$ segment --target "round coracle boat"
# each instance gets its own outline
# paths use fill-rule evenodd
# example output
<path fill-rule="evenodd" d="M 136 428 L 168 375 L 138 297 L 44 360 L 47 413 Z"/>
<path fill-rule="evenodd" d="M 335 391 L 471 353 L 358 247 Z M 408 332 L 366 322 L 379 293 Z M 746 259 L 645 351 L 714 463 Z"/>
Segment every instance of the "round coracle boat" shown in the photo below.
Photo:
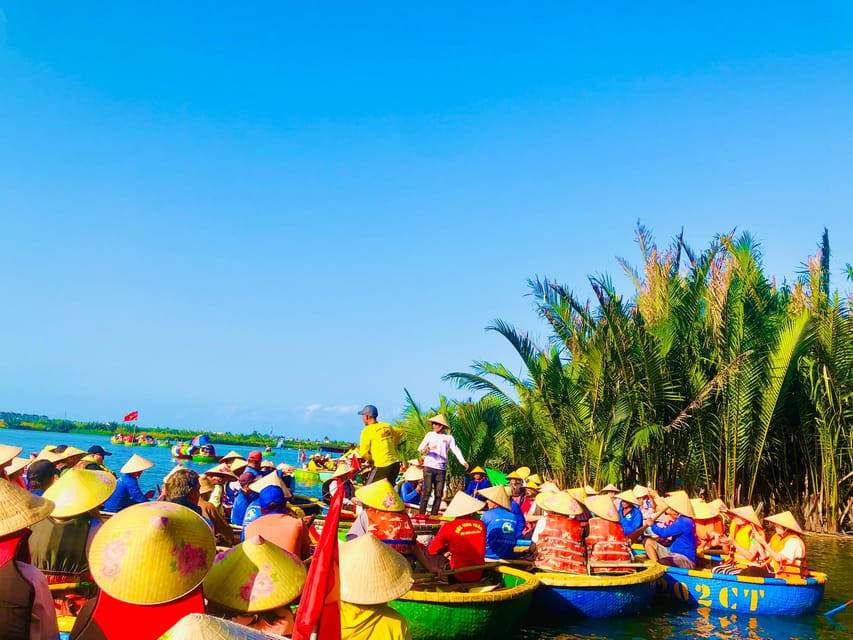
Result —
<path fill-rule="evenodd" d="M 647 609 L 651 604 L 656 591 L 656 583 L 664 576 L 665 568 L 657 563 L 650 563 L 636 572 L 623 575 L 586 575 L 552 572 L 536 572 L 541 585 L 534 595 L 532 614 L 539 620 L 558 621 L 583 617 L 602 618 L 634 615 Z"/>
<path fill-rule="evenodd" d="M 497 565 L 493 570 L 504 586 L 495 585 L 494 589 L 475 592 L 441 592 L 412 590 L 388 604 L 407 619 L 413 640 L 423 640 L 439 637 L 443 640 L 459 640 L 506 637 L 518 629 L 528 612 L 535 591 L 539 583 L 535 575 L 509 566 Z"/>

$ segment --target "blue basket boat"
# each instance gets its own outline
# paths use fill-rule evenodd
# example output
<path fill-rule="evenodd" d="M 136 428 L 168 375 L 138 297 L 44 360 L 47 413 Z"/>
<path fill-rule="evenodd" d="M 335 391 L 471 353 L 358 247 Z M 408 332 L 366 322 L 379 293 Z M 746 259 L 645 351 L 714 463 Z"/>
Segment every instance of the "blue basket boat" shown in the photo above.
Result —
<path fill-rule="evenodd" d="M 813 613 L 817 610 L 822 599 L 827 578 L 826 574 L 815 572 L 806 578 L 793 578 L 787 579 L 746 577 L 668 567 L 660 584 L 665 596 L 687 608 L 704 607 L 719 610 L 752 614 L 764 614 L 796 616 Z"/>
<path fill-rule="evenodd" d="M 581 575 L 551 572 L 539 572 L 535 574 L 539 579 L 540 587 L 534 592 L 532 615 L 538 620 L 556 621 L 576 619 L 581 617 L 602 618 L 634 615 L 647 609 L 651 604 L 656 591 L 656 583 L 664 576 L 665 568 L 655 563 L 650 563 L 638 572 L 624 575 Z"/>

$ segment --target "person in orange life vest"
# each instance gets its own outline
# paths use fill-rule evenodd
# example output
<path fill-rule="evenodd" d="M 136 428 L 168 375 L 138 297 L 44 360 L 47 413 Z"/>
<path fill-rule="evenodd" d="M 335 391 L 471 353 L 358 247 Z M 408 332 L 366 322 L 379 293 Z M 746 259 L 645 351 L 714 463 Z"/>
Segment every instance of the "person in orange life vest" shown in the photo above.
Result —
<path fill-rule="evenodd" d="M 708 503 L 704 502 L 701 498 L 691 499 L 695 515 L 696 538 L 697 544 L 697 554 L 709 549 L 718 547 L 725 532 L 723 521 L 719 510 L 723 503 L 718 499 Z"/>
<path fill-rule="evenodd" d="M 652 533 L 659 538 L 672 538 L 670 545 L 666 546 L 659 541 L 648 537 L 643 544 L 649 559 L 658 563 L 683 568 L 694 569 L 696 560 L 696 553 L 694 513 L 686 492 L 682 491 L 675 491 L 663 498 L 654 491 L 649 492 L 656 503 L 660 502 L 661 506 L 658 511 L 649 518 L 644 520 L 644 525 L 650 528 Z M 663 513 L 674 520 L 668 525 L 662 526 L 655 523 L 656 518 Z"/>
<path fill-rule="evenodd" d="M 484 561 L 486 545 L 486 528 L 484 524 L 471 516 L 484 508 L 486 504 L 460 491 L 453 498 L 444 513 L 444 518 L 453 518 L 453 521 L 443 523 L 427 549 L 428 553 L 434 556 L 441 554 L 449 554 L 451 570 L 482 565 Z M 456 573 L 449 577 L 459 582 L 476 582 L 482 577 L 482 569 Z"/>
<path fill-rule="evenodd" d="M 594 516 L 588 521 L 589 531 L 585 541 L 590 562 L 631 562 L 633 558 L 630 541 L 623 531 L 619 514 L 612 498 L 608 493 L 586 497 L 586 507 Z M 593 567 L 591 573 L 605 573 L 622 571 L 617 567 Z"/>
<path fill-rule="evenodd" d="M 369 533 L 404 556 L 411 562 L 418 561 L 426 570 L 433 571 L 434 563 L 427 558 L 417 541 L 411 519 L 405 511 L 405 505 L 388 480 L 384 478 L 379 481 L 365 485 L 356 490 L 355 496 L 363 508 L 346 534 L 346 539 L 351 540 Z"/>
<path fill-rule="evenodd" d="M 715 573 L 730 575 L 741 575 L 755 577 L 770 577 L 772 572 L 769 566 L 769 559 L 765 551 L 765 534 L 757 515 L 750 505 L 736 508 L 720 510 L 732 518 L 728 536 L 724 536 L 720 540 L 729 555 L 727 561 L 711 570 Z"/>
<path fill-rule="evenodd" d="M 533 536 L 535 551 L 534 567 L 542 570 L 579 574 L 587 574 L 586 551 L 582 538 L 582 522 L 577 518 L 585 512 L 580 503 L 566 492 L 543 491 L 537 496 L 536 501 L 545 513 L 536 526 Z"/>
<path fill-rule="evenodd" d="M 218 554 L 203 583 L 204 596 L 208 601 L 206 612 L 244 625 L 253 629 L 280 636 L 289 635 L 293 632 L 294 616 L 289 606 L 301 593 L 307 576 L 306 568 L 298 558 L 259 536 L 255 536 L 232 548 Z"/>
<path fill-rule="evenodd" d="M 45 576 L 31 564 L 16 559 L 27 555 L 27 538 L 30 534 L 29 527 L 46 518 L 54 508 L 53 502 L 30 493 L 0 477 L 0 637 L 30 640 L 55 640 L 59 634 L 54 604 Z"/>
<path fill-rule="evenodd" d="M 778 578 L 800 578 L 807 575 L 806 558 L 806 547 L 801 535 L 804 531 L 789 510 L 765 518 L 766 521 L 774 524 L 775 532 L 769 541 L 764 544 L 765 551 L 769 558 L 774 576 Z"/>

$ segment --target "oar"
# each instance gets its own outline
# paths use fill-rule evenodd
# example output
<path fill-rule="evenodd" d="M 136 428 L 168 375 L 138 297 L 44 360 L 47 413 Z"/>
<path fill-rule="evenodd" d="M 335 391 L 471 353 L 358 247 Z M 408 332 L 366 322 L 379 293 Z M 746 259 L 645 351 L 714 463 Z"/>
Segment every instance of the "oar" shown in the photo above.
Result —
<path fill-rule="evenodd" d="M 450 575 L 470 571 L 481 570 L 491 568 L 495 565 L 490 564 L 488 565 L 478 565 L 467 567 L 463 567 L 446 571 L 442 571 L 443 575 Z M 438 574 L 434 572 L 423 573 L 413 574 L 413 577 L 416 581 L 431 578 Z"/>
<path fill-rule="evenodd" d="M 844 604 L 837 607 L 823 614 L 828 617 L 832 616 L 838 612 L 846 608 L 848 605 L 853 604 L 853 599 Z"/>

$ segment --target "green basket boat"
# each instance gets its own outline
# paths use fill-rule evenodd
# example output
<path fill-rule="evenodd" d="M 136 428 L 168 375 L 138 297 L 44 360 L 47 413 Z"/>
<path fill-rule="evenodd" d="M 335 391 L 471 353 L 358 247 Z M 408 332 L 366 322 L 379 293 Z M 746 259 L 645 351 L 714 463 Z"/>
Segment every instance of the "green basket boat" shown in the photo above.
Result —
<path fill-rule="evenodd" d="M 473 640 L 483 638 L 506 637 L 518 629 L 528 612 L 534 592 L 539 583 L 535 575 L 509 566 L 497 565 L 494 569 L 503 581 L 504 590 L 478 593 L 411 591 L 388 604 L 407 619 L 413 640 L 427 640 L 435 637 L 444 640 Z"/>

